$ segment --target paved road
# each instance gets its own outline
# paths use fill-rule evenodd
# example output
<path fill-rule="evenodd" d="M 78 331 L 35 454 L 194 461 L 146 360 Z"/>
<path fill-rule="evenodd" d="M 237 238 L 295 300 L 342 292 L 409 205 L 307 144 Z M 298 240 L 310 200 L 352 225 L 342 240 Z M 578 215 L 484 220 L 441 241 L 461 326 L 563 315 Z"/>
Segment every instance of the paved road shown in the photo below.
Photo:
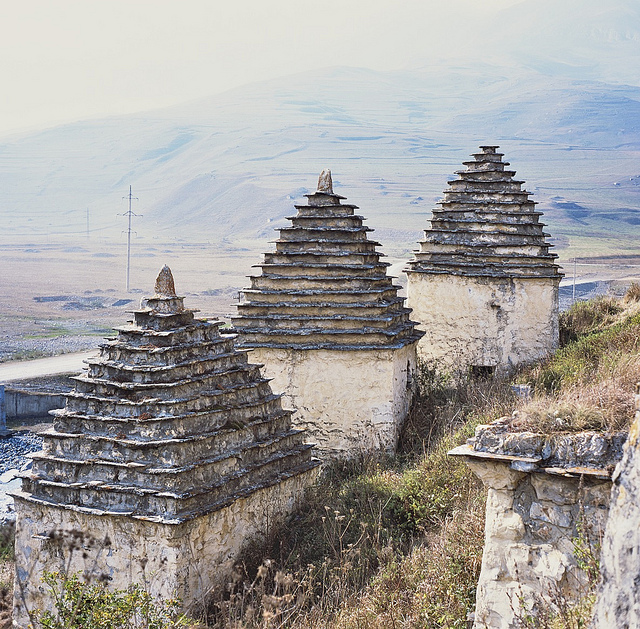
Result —
<path fill-rule="evenodd" d="M 6 383 L 12 381 L 70 373 L 80 373 L 85 366 L 82 360 L 99 355 L 97 350 L 65 354 L 53 357 L 24 361 L 13 361 L 0 363 L 0 383 Z"/>

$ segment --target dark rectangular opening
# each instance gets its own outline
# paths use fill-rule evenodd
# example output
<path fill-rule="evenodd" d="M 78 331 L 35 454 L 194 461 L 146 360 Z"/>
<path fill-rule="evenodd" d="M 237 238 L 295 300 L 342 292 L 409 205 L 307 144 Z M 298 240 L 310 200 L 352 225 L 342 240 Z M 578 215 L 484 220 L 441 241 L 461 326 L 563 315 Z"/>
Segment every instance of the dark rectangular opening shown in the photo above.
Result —
<path fill-rule="evenodd" d="M 493 376 L 495 371 L 495 366 L 488 366 L 472 365 L 470 368 L 470 374 L 472 378 L 477 379 L 485 379 L 489 378 Z"/>

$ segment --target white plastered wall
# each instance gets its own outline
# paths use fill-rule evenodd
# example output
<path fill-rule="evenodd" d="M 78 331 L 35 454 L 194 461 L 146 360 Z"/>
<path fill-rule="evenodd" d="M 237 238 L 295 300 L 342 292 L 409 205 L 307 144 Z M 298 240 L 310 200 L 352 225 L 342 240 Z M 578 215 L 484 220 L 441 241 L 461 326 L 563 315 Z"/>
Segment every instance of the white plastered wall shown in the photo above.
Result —
<path fill-rule="evenodd" d="M 229 506 L 182 524 L 163 524 L 125 516 L 92 513 L 33 503 L 16 497 L 17 522 L 16 529 L 16 580 L 14 592 L 14 626 L 24 629 L 30 625 L 27 610 L 33 613 L 37 610 L 52 609 L 51 594 L 41 580 L 45 572 L 61 571 L 65 574 L 84 573 L 94 580 L 105 574 L 112 589 L 125 589 L 132 584 L 139 584 L 154 597 L 166 600 L 178 596 L 187 612 L 202 605 L 213 588 L 224 586 L 233 569 L 234 562 L 248 541 L 266 536 L 270 528 L 281 522 L 303 496 L 305 488 L 316 478 L 318 468 L 309 472 L 297 475 L 232 502 Z M 48 539 L 52 531 L 57 531 L 57 539 Z M 77 548 L 70 553 L 70 545 L 74 539 Z M 104 545 L 105 536 L 110 539 L 109 545 Z M 73 531 L 80 533 L 74 538 Z"/>
<path fill-rule="evenodd" d="M 412 317 L 426 333 L 419 343 L 418 354 L 423 360 L 439 362 L 447 367 L 489 366 L 500 371 L 507 371 L 516 365 L 529 363 L 544 357 L 558 347 L 558 280 L 544 278 L 487 278 L 408 272 L 407 306 L 413 309 Z"/>
<path fill-rule="evenodd" d="M 272 379 L 271 385 L 274 392 L 284 394 L 283 406 L 297 411 L 293 418 L 294 424 L 308 431 L 308 440 L 316 445 L 316 450 L 325 456 L 341 458 L 353 457 L 359 453 L 380 450 L 391 452 L 395 450 L 400 431 L 408 413 L 416 383 L 416 342 L 397 349 L 349 350 L 344 351 L 320 349 L 314 350 L 259 348 L 251 351 L 249 357 L 250 362 L 264 364 L 263 375 Z"/>

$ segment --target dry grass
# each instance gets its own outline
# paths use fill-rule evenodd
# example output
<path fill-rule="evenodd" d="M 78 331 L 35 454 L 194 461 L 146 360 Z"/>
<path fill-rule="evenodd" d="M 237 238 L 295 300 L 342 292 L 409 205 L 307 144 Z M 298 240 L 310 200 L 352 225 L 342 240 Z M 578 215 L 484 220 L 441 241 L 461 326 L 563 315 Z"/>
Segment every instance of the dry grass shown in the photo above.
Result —
<path fill-rule="evenodd" d="M 485 490 L 460 459 L 447 457 L 447 451 L 473 434 L 475 426 L 511 413 L 517 404 L 508 382 L 492 379 L 479 381 L 458 379 L 440 373 L 434 366 L 421 366 L 421 393 L 402 434 L 400 453 L 396 457 L 376 463 L 366 460 L 333 468 L 309 496 L 305 508 L 291 520 L 265 553 L 256 551 L 242 566 L 227 593 L 217 593 L 207 620 L 209 627 L 243 629 L 303 627 L 311 629 L 464 628 L 474 604 L 483 543 Z M 520 425 L 547 432 L 591 429 L 602 430 L 625 429 L 633 415 L 633 386 L 640 378 L 640 304 L 630 297 L 620 303 L 602 299 L 572 320 L 574 339 L 546 363 L 522 373 L 517 380 L 534 384 L 535 398 L 518 406 Z M 592 595 L 575 604 L 560 597 L 545 611 L 546 627 L 567 629 L 588 616 Z"/>
<path fill-rule="evenodd" d="M 14 569 L 14 561 L 8 560 L 0 560 L 0 629 L 9 629 L 12 627 L 13 595 Z"/>
<path fill-rule="evenodd" d="M 560 314 L 560 340 L 561 346 L 565 346 L 569 343 L 576 340 L 581 336 L 595 331 L 615 322 L 617 317 L 624 309 L 620 300 L 610 296 L 600 296 L 592 300 L 575 302 L 567 311 Z"/>
<path fill-rule="evenodd" d="M 403 435 L 403 450 L 395 457 L 376 462 L 366 459 L 330 468 L 318 485 L 309 494 L 305 505 L 274 538 L 266 551 L 256 547 L 245 555 L 227 592 L 214 594 L 207 621 L 209 627 L 243 629 L 286 627 L 324 628 L 433 627 L 466 627 L 467 614 L 473 610 L 482 551 L 485 494 L 481 484 L 460 459 L 447 457 L 447 451 L 473 434 L 476 423 L 492 421 L 514 407 L 514 397 L 507 382 L 462 380 L 455 383 L 435 370 L 422 369 L 422 394 Z"/>
<path fill-rule="evenodd" d="M 608 297 L 575 304 L 566 314 L 565 325 L 569 322 L 575 327 L 565 329 L 565 333 L 574 340 L 558 351 L 551 359 L 520 374 L 517 380 L 532 384 L 535 392 L 534 399 L 520 407 L 516 427 L 547 432 L 593 430 L 613 431 L 627 429 L 634 416 L 633 395 L 636 383 L 640 381 L 640 304 L 634 298 L 626 296 L 620 300 Z M 636 289 L 632 286 L 630 293 L 635 296 Z"/>
<path fill-rule="evenodd" d="M 485 490 L 461 460 L 447 456 L 447 451 L 472 436 L 475 426 L 510 414 L 518 404 L 507 381 L 456 379 L 424 364 L 420 375 L 421 394 L 404 429 L 399 455 L 381 461 L 367 458 L 328 468 L 321 482 L 308 493 L 305 504 L 266 544 L 247 549 L 225 591 L 213 592 L 204 623 L 208 628 L 243 629 L 307 628 L 311 629 L 466 628 L 468 613 L 473 610 L 482 551 Z M 640 302 L 630 296 L 617 303 L 603 299 L 566 319 L 575 338 L 550 360 L 519 375 L 517 380 L 534 385 L 534 400 L 518 405 L 517 427 L 548 432 L 584 430 L 616 430 L 626 427 L 633 415 L 633 387 L 640 378 Z M 572 626 L 552 624 L 558 619 L 550 615 L 548 627 Z"/>
<path fill-rule="evenodd" d="M 264 561 L 250 580 L 239 570 L 227 597 L 217 601 L 208 620 L 208 627 L 231 629 L 302 627 L 312 629 L 373 629 L 391 627 L 420 628 L 465 627 L 466 617 L 475 604 L 475 590 L 480 568 L 484 530 L 484 491 L 465 469 L 470 485 L 467 491 L 457 493 L 457 506 L 436 525 L 432 522 L 425 523 L 425 533 L 413 535 L 408 545 L 403 544 L 380 525 L 372 530 L 353 513 L 345 514 L 327 507 L 322 533 L 332 549 L 320 561 L 288 570 L 285 565 L 273 560 Z M 358 540 L 346 544 L 346 531 L 357 522 Z"/>
<path fill-rule="evenodd" d="M 640 283 L 632 282 L 625 294 L 623 299 L 626 304 L 630 304 L 636 302 L 640 302 Z"/>
<path fill-rule="evenodd" d="M 575 432 L 590 430 L 613 432 L 627 429 L 634 416 L 634 402 L 633 389 L 624 382 L 611 379 L 587 385 L 572 385 L 555 394 L 540 394 L 517 408 L 517 415 L 510 425 L 512 429 L 549 433 L 568 431 Z"/>
<path fill-rule="evenodd" d="M 474 499 L 462 510 L 454 512 L 450 518 L 442 524 L 438 532 L 427 536 L 423 543 L 414 547 L 409 554 L 385 566 L 362 595 L 347 602 L 331 626 L 341 629 L 387 629 L 391 627 L 402 627 L 408 629 L 434 629 L 442 627 L 466 627 L 466 619 L 471 607 L 468 601 L 474 601 L 476 584 L 481 564 L 484 530 L 484 500 Z"/>

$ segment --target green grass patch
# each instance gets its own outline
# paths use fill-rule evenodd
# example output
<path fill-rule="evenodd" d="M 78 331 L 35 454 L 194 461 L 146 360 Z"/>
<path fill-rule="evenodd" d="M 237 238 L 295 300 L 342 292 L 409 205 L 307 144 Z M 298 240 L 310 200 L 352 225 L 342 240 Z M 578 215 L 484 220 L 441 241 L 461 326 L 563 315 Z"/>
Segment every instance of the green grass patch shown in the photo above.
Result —
<path fill-rule="evenodd" d="M 42 629 L 138 629 L 175 629 L 193 627 L 193 622 L 179 613 L 180 602 L 175 599 L 157 601 L 139 585 L 133 585 L 125 590 L 108 590 L 104 582 L 98 583 L 88 583 L 81 579 L 79 574 L 67 575 L 56 573 L 45 573 L 43 580 L 54 600 L 55 609 L 42 611 L 33 615 L 36 627 Z"/>
<path fill-rule="evenodd" d="M 14 552 L 14 544 L 15 536 L 13 527 L 9 527 L 5 526 L 0 532 L 0 561 L 13 561 L 15 557 Z"/>
<path fill-rule="evenodd" d="M 602 380 L 611 374 L 615 374 L 618 367 L 628 362 L 628 357 L 638 355 L 640 351 L 640 313 L 635 312 L 612 323 L 601 311 L 599 315 L 593 317 L 585 324 L 585 319 L 581 319 L 577 326 L 566 333 L 575 338 L 563 347 L 548 361 L 530 372 L 531 380 L 535 387 L 546 392 L 556 392 L 564 387 L 578 383 L 585 383 Z M 588 306 L 581 311 L 592 311 Z"/>

